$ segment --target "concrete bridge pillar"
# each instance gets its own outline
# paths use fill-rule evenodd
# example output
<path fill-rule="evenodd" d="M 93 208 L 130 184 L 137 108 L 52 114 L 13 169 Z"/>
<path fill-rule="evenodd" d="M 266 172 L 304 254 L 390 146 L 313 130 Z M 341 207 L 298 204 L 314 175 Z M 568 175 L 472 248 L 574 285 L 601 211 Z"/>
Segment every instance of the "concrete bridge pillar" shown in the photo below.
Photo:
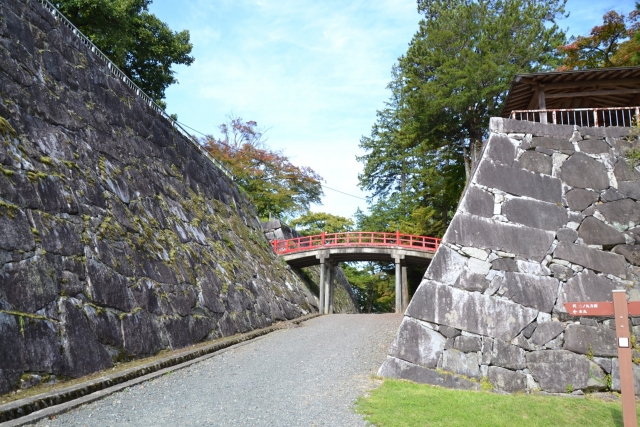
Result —
<path fill-rule="evenodd" d="M 402 266 L 402 312 L 405 312 L 408 306 L 409 299 L 408 292 L 407 266 Z"/>
<path fill-rule="evenodd" d="M 329 277 L 329 281 L 328 304 L 328 314 L 334 314 L 334 295 L 335 285 L 336 265 L 330 263 Z"/>
<path fill-rule="evenodd" d="M 325 309 L 324 311 L 325 303 L 325 281 L 326 271 L 325 258 L 321 256 L 320 261 L 320 268 L 319 291 L 319 297 L 318 310 L 320 314 L 325 314 Z"/>

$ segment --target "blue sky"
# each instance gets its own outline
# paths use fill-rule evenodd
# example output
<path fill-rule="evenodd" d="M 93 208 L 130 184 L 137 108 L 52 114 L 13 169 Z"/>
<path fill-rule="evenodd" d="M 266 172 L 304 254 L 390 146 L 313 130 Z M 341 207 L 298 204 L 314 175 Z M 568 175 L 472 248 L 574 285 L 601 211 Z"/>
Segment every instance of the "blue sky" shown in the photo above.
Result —
<path fill-rule="evenodd" d="M 325 178 L 326 186 L 363 198 L 367 195 L 357 188 L 357 175 L 363 169 L 354 156 L 363 154 L 358 147 L 360 136 L 368 135 L 376 117 L 376 110 L 382 109 L 389 96 L 386 86 L 390 79 L 391 67 L 406 50 L 420 20 L 414 0 L 340 1 L 278 0 L 181 0 L 154 0 L 149 9 L 174 30 L 189 29 L 195 61 L 190 67 L 178 66 L 174 68 L 180 84 L 170 87 L 167 92 L 168 112 L 178 114 L 180 121 L 206 134 L 218 135 L 218 127 L 230 114 L 251 120 L 267 130 L 268 145 L 285 153 L 297 165 L 309 166 Z M 569 1 L 567 7 L 571 17 L 560 22 L 561 28 L 569 28 L 568 34 L 587 34 L 593 26 L 602 22 L 602 14 L 612 9 L 625 13 L 633 9 L 635 0 Z M 326 189 L 322 204 L 311 209 L 351 217 L 358 207 L 366 211 L 366 201 Z"/>

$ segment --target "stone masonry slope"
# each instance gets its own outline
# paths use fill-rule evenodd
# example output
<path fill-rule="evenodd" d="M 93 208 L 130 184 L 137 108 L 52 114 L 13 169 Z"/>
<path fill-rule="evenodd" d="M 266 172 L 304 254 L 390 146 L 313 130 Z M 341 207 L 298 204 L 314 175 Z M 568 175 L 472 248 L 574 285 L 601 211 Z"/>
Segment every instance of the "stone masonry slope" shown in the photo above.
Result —
<path fill-rule="evenodd" d="M 0 10 L 0 393 L 61 377 L 76 377 L 112 366 L 117 361 L 154 354 L 162 349 L 183 347 L 199 341 L 244 332 L 316 311 L 317 301 L 299 278 L 276 257 L 265 238 L 251 202 L 193 143 L 174 130 L 170 122 L 147 105 L 131 88 L 110 73 L 106 64 L 38 2 L 30 0 L 2 0 Z"/>
<path fill-rule="evenodd" d="M 562 305 L 565 301 L 611 301 L 613 289 L 626 290 L 629 300 L 640 300 L 640 171 L 631 167 L 624 157 L 624 151 L 639 143 L 627 141 L 628 128 L 577 128 L 492 118 L 489 138 L 452 222 L 407 311 L 385 362 L 380 369 L 380 375 L 457 388 L 478 389 L 481 381 L 488 381 L 495 389 L 506 392 L 519 392 L 580 393 L 591 390 L 620 389 L 617 366 L 614 323 L 611 319 L 570 317 Z M 636 393 L 640 394 L 640 365 L 634 364 Z M 632 318 L 634 337 L 640 336 L 640 318 Z M 634 351 L 634 360 L 640 360 L 640 347 Z"/>

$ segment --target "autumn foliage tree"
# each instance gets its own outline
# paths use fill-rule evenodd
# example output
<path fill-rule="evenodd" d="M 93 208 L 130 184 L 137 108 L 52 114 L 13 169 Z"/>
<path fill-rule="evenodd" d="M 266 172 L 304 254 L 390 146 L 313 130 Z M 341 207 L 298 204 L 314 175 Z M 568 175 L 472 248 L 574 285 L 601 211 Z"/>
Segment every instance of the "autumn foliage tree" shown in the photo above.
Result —
<path fill-rule="evenodd" d="M 572 37 L 569 43 L 557 49 L 564 56 L 562 66 L 557 69 L 561 71 L 581 69 L 640 65 L 640 36 L 638 19 L 640 15 L 639 10 L 635 10 L 626 15 L 611 10 L 603 16 L 603 24 L 594 26 L 591 31 L 589 36 Z"/>
<path fill-rule="evenodd" d="M 234 176 L 235 181 L 245 190 L 252 199 L 261 218 L 266 219 L 271 215 L 282 218 L 292 217 L 309 210 L 311 203 L 321 203 L 320 199 L 323 194 L 321 183 L 322 179 L 312 168 L 294 165 L 282 152 L 269 149 L 265 143 L 264 132 L 255 121 L 244 121 L 239 117 L 231 117 L 228 122 L 220 125 L 221 137 L 208 136 L 202 141 L 205 149 L 226 166 Z"/>
<path fill-rule="evenodd" d="M 341 216 L 323 212 L 306 212 L 306 213 L 290 221 L 290 225 L 296 228 L 297 231 L 304 235 L 310 235 L 319 234 L 322 232 L 333 233 L 353 231 L 354 223 L 352 219 Z"/>

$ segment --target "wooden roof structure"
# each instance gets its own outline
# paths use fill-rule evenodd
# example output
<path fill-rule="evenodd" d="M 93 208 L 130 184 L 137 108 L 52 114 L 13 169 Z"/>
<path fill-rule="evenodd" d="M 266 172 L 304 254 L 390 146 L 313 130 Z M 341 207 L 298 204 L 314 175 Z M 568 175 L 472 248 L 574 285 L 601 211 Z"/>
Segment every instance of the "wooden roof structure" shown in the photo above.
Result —
<path fill-rule="evenodd" d="M 526 74 L 519 74 L 514 77 L 508 96 L 501 113 L 502 117 L 509 117 L 513 110 L 538 110 L 592 108 L 629 107 L 640 105 L 640 67 L 624 67 L 622 68 L 607 68 L 571 71 L 560 71 Z"/>

